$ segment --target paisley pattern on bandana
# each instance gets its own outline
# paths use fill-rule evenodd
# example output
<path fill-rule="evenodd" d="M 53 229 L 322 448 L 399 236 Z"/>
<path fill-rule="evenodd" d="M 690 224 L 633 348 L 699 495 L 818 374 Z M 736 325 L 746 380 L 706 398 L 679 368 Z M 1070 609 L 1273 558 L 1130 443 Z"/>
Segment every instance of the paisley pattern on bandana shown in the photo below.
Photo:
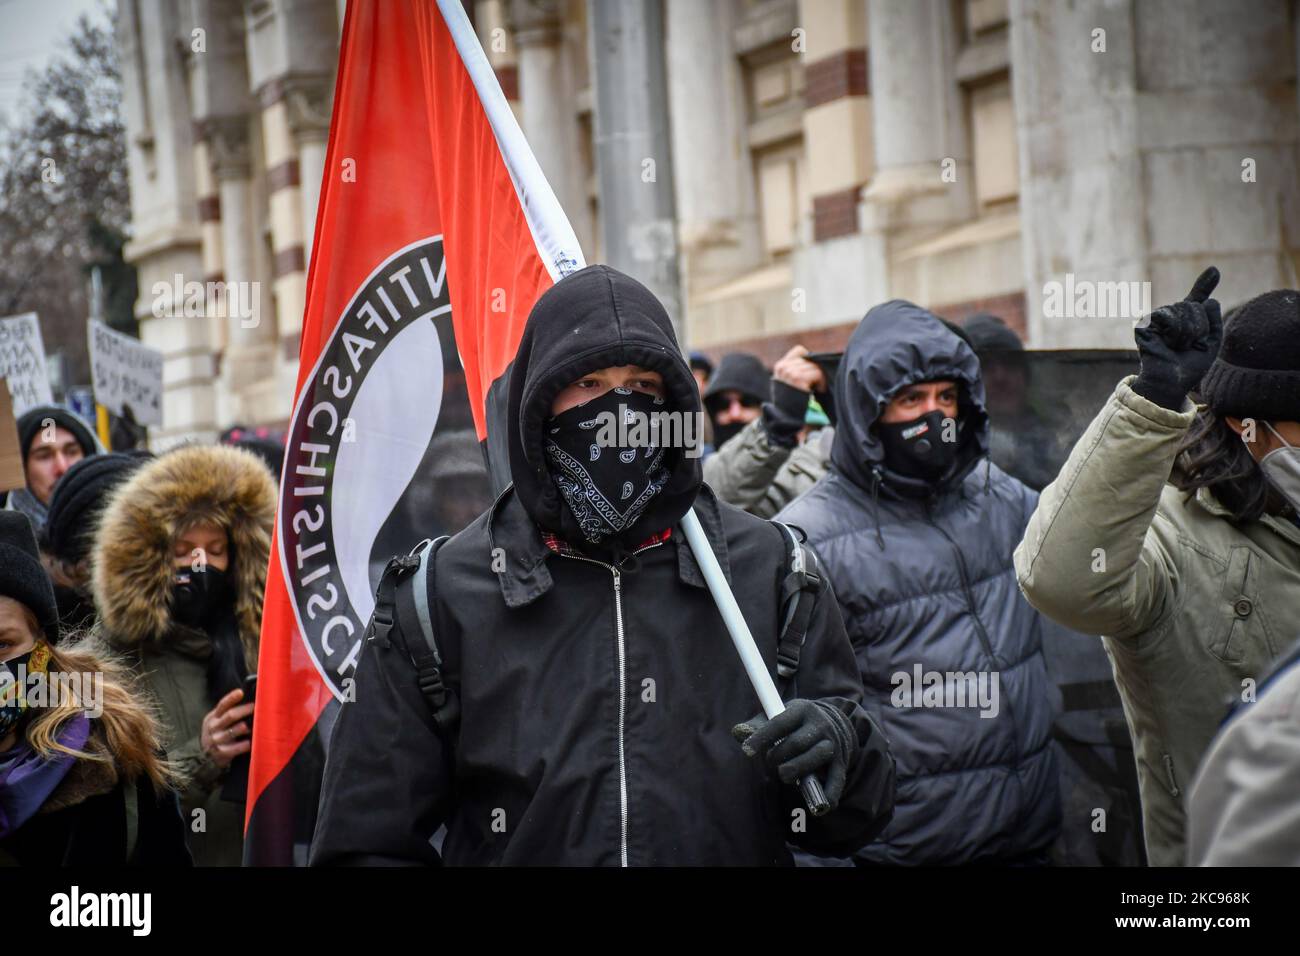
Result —
<path fill-rule="evenodd" d="M 644 512 L 652 499 L 668 482 L 671 475 L 665 464 L 666 450 L 655 445 L 647 446 L 645 456 L 637 455 L 637 447 L 610 446 L 603 448 L 592 441 L 591 429 L 599 424 L 598 416 L 608 413 L 612 415 L 648 414 L 663 401 L 646 394 L 623 388 L 615 388 L 550 420 L 545 448 L 551 467 L 551 476 L 587 540 L 594 544 L 631 526 Z"/>

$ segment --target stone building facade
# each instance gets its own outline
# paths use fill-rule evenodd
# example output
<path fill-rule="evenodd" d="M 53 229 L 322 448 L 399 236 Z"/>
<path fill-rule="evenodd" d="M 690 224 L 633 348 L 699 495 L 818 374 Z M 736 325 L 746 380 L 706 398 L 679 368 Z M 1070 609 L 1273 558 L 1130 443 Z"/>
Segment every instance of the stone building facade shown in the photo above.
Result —
<path fill-rule="evenodd" d="M 1206 263 L 1223 269 L 1222 300 L 1231 305 L 1268 288 L 1300 285 L 1299 0 L 582 0 L 467 0 L 484 48 L 590 261 L 627 263 L 670 301 L 687 347 L 715 353 L 749 347 L 770 361 L 796 340 L 815 350 L 838 349 L 867 307 L 889 298 L 906 297 L 957 320 L 977 310 L 1000 313 L 1036 348 L 1130 346 L 1132 310 L 1182 295 Z M 134 225 L 128 256 L 139 269 L 141 336 L 165 353 L 166 421 L 154 444 L 212 435 L 230 423 L 280 424 L 289 414 L 344 0 L 119 0 L 119 41 L 125 86 Z M 179 315 L 152 291 L 176 277 L 256 284 L 256 321 L 211 309 L 204 319 Z"/>

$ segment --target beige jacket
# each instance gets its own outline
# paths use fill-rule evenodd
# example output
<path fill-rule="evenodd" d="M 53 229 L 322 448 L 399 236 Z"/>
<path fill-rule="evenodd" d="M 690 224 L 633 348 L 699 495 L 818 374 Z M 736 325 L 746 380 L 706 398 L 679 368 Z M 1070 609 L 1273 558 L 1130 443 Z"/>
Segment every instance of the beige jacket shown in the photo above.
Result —
<path fill-rule="evenodd" d="M 1258 700 L 1231 721 L 1216 738 L 1205 757 L 1188 799 L 1188 863 L 1194 865 L 1237 866 L 1300 866 L 1300 665 L 1293 663 L 1263 688 Z"/>
<path fill-rule="evenodd" d="M 1242 527 L 1229 522 L 1226 510 L 1204 490 L 1191 499 L 1167 483 L 1178 446 L 1196 412 L 1190 402 L 1178 412 L 1160 407 L 1135 393 L 1125 379 L 1075 446 L 1057 479 L 1045 489 L 1014 557 L 1020 586 L 1033 606 L 1070 629 L 1104 637 L 1134 743 L 1150 864 L 1181 865 L 1184 861 L 1185 793 L 1229 705 L 1253 689 L 1275 659 L 1290 645 L 1300 613 L 1300 526 L 1272 515 Z"/>

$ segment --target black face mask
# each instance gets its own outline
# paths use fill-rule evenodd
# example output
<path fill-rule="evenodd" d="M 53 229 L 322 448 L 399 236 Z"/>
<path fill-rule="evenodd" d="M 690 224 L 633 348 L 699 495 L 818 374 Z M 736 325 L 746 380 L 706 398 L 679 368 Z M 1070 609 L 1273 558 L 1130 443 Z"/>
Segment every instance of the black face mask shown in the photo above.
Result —
<path fill-rule="evenodd" d="M 176 572 L 173 585 L 173 617 L 179 623 L 194 628 L 201 629 L 232 601 L 232 593 L 227 573 L 209 565 L 202 571 L 183 570 Z"/>
<path fill-rule="evenodd" d="M 878 429 L 884 449 L 886 463 L 891 470 L 903 476 L 926 481 L 934 481 L 942 477 L 951 467 L 956 459 L 960 443 L 961 425 L 948 426 L 947 433 L 954 440 L 944 441 L 946 416 L 942 411 L 936 410 L 920 417 L 906 422 L 879 425 Z"/>
<path fill-rule="evenodd" d="M 750 423 L 742 421 L 733 421 L 726 424 L 718 423 L 717 414 L 726 408 L 715 397 L 714 401 L 706 403 L 706 410 L 709 414 L 712 426 L 713 447 L 718 450 L 728 441 L 743 430 Z M 740 403 L 747 408 L 761 408 L 762 403 L 756 399 L 744 398 Z"/>
<path fill-rule="evenodd" d="M 19 726 L 25 714 L 26 706 L 20 702 L 20 688 L 19 684 L 20 666 L 25 667 L 31 659 L 33 652 L 29 651 L 5 662 L 0 662 L 0 668 L 7 671 L 0 679 L 0 738 L 7 736 L 10 731 Z"/>
<path fill-rule="evenodd" d="M 714 449 L 719 449 L 742 430 L 748 424 L 744 422 L 731 422 L 727 424 L 718 424 L 715 419 L 713 426 Z"/>
<path fill-rule="evenodd" d="M 587 541 L 597 544 L 633 525 L 671 477 L 666 464 L 667 451 L 658 445 L 658 435 L 650 426 L 653 414 L 667 410 L 663 399 L 625 388 L 617 388 L 560 414 L 547 421 L 545 448 L 550 464 L 550 474 Z M 625 426 L 618 428 L 619 416 L 625 416 Z"/>

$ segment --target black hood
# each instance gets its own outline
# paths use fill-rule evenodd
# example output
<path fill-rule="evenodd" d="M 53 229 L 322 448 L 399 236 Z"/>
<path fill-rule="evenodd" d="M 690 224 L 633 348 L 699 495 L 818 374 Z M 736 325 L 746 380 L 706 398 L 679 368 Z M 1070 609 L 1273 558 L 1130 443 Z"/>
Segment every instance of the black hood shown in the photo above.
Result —
<path fill-rule="evenodd" d="M 757 356 L 749 353 L 733 352 L 723 356 L 704 393 L 705 401 L 726 390 L 735 390 L 747 397 L 759 402 L 767 401 L 770 393 L 770 373 Z"/>
<path fill-rule="evenodd" d="M 905 300 L 893 300 L 872 308 L 853 332 L 844 353 L 833 388 L 838 417 L 831 457 L 832 466 L 860 487 L 870 490 L 879 475 L 885 486 L 914 496 L 940 492 L 957 485 L 989 450 L 989 425 L 978 358 L 970 346 L 931 312 Z M 944 379 L 956 380 L 960 386 L 959 419 L 964 425 L 962 445 L 953 468 L 936 483 L 927 483 L 894 473 L 884 464 L 884 449 L 874 426 L 891 398 L 906 385 Z"/>
<path fill-rule="evenodd" d="M 583 542 L 582 533 L 549 474 L 544 448 L 544 422 L 551 417 L 551 403 L 562 389 L 585 374 L 603 367 L 635 365 L 661 373 L 665 386 L 666 410 L 696 414 L 701 410 L 696 382 L 676 342 L 669 316 L 654 295 L 636 280 L 607 266 L 595 264 L 562 279 L 538 300 L 531 312 L 510 372 L 507 412 L 512 427 L 508 437 L 510 466 L 514 489 L 527 513 L 540 527 L 574 543 Z M 610 543 L 628 549 L 677 522 L 692 505 L 702 482 L 700 458 L 687 458 L 681 448 L 670 451 L 666 462 L 672 476 L 641 517 Z"/>

